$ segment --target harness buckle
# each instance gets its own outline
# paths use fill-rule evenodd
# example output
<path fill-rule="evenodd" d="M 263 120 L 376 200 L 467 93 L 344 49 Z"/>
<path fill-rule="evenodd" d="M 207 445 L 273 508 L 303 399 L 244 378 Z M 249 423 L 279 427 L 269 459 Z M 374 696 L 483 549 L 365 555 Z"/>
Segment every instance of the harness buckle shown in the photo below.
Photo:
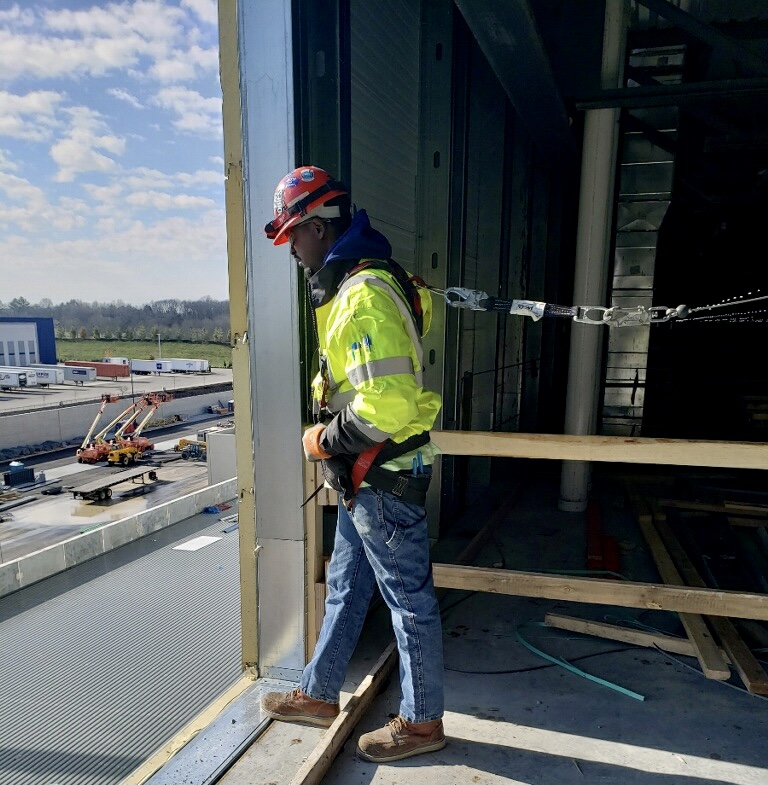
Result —
<path fill-rule="evenodd" d="M 401 475 L 397 479 L 393 488 L 391 492 L 394 496 L 400 497 L 404 494 L 407 489 L 408 485 L 408 479 Z"/>

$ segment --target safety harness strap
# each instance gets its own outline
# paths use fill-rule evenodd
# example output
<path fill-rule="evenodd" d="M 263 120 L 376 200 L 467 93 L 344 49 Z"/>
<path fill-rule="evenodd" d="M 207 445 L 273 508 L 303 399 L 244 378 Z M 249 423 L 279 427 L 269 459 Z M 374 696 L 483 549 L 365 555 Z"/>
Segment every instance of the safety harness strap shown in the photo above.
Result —
<path fill-rule="evenodd" d="M 400 443 L 395 443 L 389 440 L 376 445 L 360 454 L 351 469 L 352 490 L 351 499 L 345 493 L 345 500 L 350 506 L 364 479 L 372 487 L 392 494 L 406 502 L 423 506 L 426 500 L 426 495 L 430 480 L 429 476 L 416 477 L 407 473 L 383 469 L 380 465 L 394 458 L 405 454 L 430 442 L 430 435 L 428 431 L 411 437 Z"/>
<path fill-rule="evenodd" d="M 346 280 L 361 271 L 368 269 L 382 269 L 391 273 L 400 286 L 410 310 L 420 336 L 423 335 L 423 312 L 418 287 L 426 289 L 426 284 L 419 276 L 409 275 L 402 266 L 392 259 L 383 260 L 365 260 L 350 269 L 344 280 Z"/>

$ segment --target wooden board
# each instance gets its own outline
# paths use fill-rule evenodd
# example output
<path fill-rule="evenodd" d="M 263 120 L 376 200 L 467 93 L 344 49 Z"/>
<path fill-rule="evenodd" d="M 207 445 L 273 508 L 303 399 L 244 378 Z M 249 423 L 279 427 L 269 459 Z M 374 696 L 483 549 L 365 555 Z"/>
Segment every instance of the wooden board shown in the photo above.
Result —
<path fill-rule="evenodd" d="M 741 637 L 730 619 L 722 617 L 708 616 L 707 619 L 748 691 L 754 694 L 768 695 L 768 678 L 764 670 Z M 706 585 L 672 530 L 661 511 L 654 509 L 654 523 L 668 551 L 678 567 L 684 580 L 690 585 L 702 587 Z"/>
<path fill-rule="evenodd" d="M 754 517 L 758 519 L 762 519 L 762 523 L 758 522 L 754 525 L 768 525 L 768 507 L 761 505 L 756 505 L 727 502 L 720 504 L 674 499 L 668 499 L 662 498 L 657 501 L 659 507 L 695 512 L 712 512 L 745 517 Z"/>
<path fill-rule="evenodd" d="M 432 439 L 445 455 L 490 456 L 619 463 L 768 469 L 768 444 L 746 442 L 661 439 L 617 436 L 530 434 L 453 431 L 432 431 Z"/>
<path fill-rule="evenodd" d="M 434 582 L 436 587 L 559 600 L 655 610 L 708 614 L 768 621 L 768 595 L 682 586 L 576 577 L 437 563 L 433 565 Z"/>
<path fill-rule="evenodd" d="M 590 620 L 586 620 L 560 614 L 548 613 L 545 616 L 545 624 L 552 627 L 622 642 L 639 646 L 653 648 L 657 647 L 668 652 L 685 656 L 696 656 L 692 643 L 686 638 L 680 638 L 659 633 L 653 633 Z"/>
<path fill-rule="evenodd" d="M 688 637 L 692 644 L 703 673 L 708 678 L 718 680 L 729 680 L 731 673 L 720 652 L 702 615 L 684 612 L 680 612 L 679 616 Z M 663 581 L 669 584 L 680 585 L 684 582 L 655 527 L 650 509 L 632 486 L 628 486 L 631 503 L 640 529 L 648 545 Z"/>
<path fill-rule="evenodd" d="M 398 659 L 396 643 L 392 641 L 342 709 L 339 715 L 325 733 L 323 737 L 291 780 L 291 785 L 318 785 L 343 745 L 376 696 L 380 685 L 393 670 Z"/>

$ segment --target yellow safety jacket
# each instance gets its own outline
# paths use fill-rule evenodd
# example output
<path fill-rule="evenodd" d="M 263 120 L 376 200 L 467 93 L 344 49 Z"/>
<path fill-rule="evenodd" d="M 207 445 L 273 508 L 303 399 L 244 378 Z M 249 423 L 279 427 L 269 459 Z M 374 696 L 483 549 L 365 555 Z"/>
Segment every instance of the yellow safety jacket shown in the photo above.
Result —
<path fill-rule="evenodd" d="M 320 370 L 313 382 L 313 402 L 316 419 L 330 420 L 320 444 L 333 455 L 355 456 L 376 444 L 389 439 L 396 444 L 431 429 L 441 406 L 440 394 L 423 388 L 423 346 L 406 295 L 392 271 L 375 267 L 355 268 L 371 260 L 362 259 L 342 281 L 333 297 L 315 310 L 320 356 Z M 418 289 L 423 317 L 423 333 L 427 332 L 433 315 L 429 290 Z M 382 469 L 410 469 L 416 450 L 389 460 Z M 429 443 L 419 447 L 420 459 L 427 466 L 439 450 Z"/>

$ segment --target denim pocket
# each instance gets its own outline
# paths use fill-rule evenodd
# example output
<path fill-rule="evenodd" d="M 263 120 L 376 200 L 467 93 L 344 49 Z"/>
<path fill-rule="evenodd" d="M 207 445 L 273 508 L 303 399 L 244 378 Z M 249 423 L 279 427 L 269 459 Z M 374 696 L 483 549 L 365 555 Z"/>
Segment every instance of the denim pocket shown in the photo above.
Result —
<path fill-rule="evenodd" d="M 390 497 L 384 499 L 384 506 L 382 520 L 386 546 L 391 551 L 395 551 L 403 542 L 410 528 L 416 524 L 424 521 L 424 509 Z"/>

